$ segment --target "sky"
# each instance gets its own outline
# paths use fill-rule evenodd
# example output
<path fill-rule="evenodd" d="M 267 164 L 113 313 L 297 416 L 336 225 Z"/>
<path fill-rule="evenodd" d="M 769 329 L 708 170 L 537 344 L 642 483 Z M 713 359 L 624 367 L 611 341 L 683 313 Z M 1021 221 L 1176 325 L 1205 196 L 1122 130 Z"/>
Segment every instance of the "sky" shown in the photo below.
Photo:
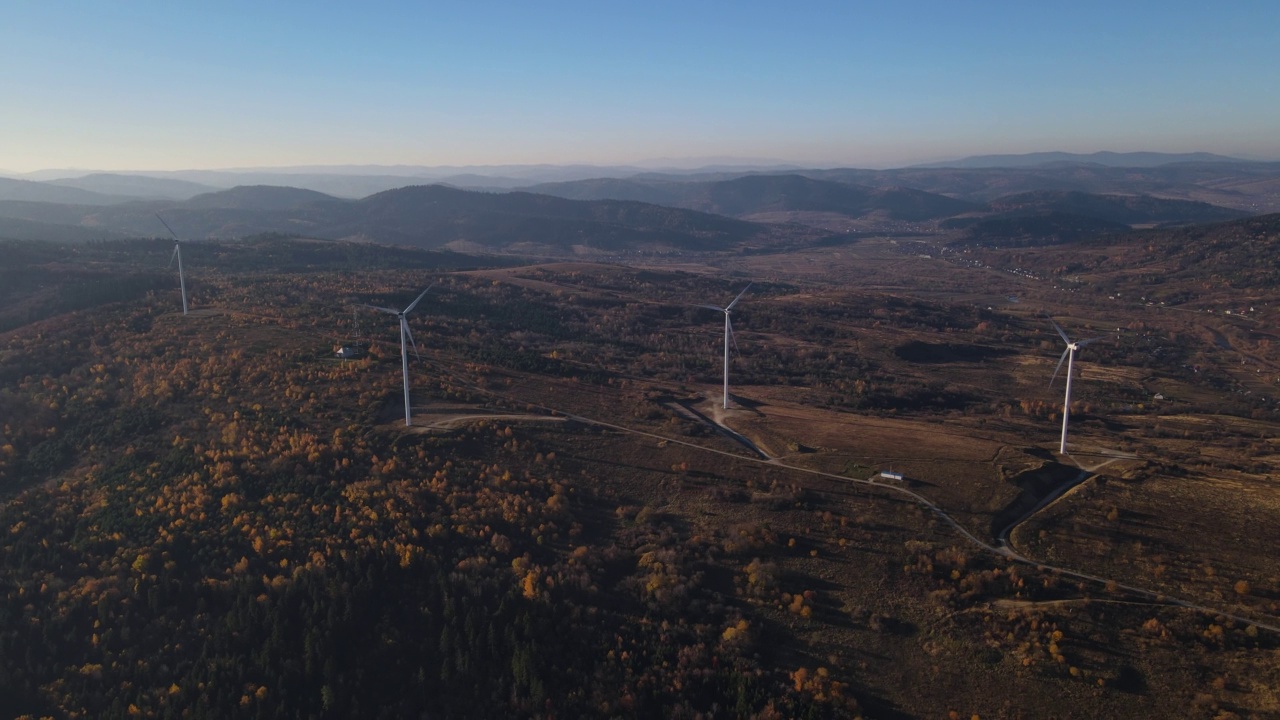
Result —
<path fill-rule="evenodd" d="M 1125 151 L 1212 152 L 1254 159 L 1280 159 L 1280 1 L 1237 0 L 1224 3 L 1130 0 L 1102 2 L 756 2 L 614 2 L 388 2 L 8 0 L 0 8 L 0 170 L 17 173 L 41 169 L 164 170 L 322 165 L 695 164 L 732 158 L 827 167 L 894 167 L 988 153 Z"/>

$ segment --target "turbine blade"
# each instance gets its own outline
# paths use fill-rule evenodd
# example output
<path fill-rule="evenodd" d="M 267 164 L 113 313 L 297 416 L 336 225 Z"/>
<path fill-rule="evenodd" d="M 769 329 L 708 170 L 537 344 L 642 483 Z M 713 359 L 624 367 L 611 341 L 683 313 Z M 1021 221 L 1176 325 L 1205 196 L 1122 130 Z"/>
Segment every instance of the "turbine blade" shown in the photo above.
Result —
<path fill-rule="evenodd" d="M 728 320 L 727 325 L 728 330 L 731 342 L 732 342 L 735 353 L 740 354 L 740 350 L 736 341 L 736 334 L 733 332 L 731 320 Z"/>
<path fill-rule="evenodd" d="M 1072 342 L 1063 329 L 1051 318 L 1047 318 L 1051 324 L 1060 336 L 1063 339 L 1065 343 L 1069 344 Z"/>
<path fill-rule="evenodd" d="M 178 257 L 179 251 L 179 246 L 175 242 L 174 252 L 171 256 L 171 260 L 168 267 L 172 268 L 174 264 Z"/>
<path fill-rule="evenodd" d="M 403 328 L 407 336 L 416 358 L 420 361 L 421 359 L 418 349 L 411 330 L 406 319 L 402 318 L 401 320 Z"/>
<path fill-rule="evenodd" d="M 399 316 L 399 311 L 385 307 L 375 306 L 367 304 L 357 304 L 358 307 L 362 307 L 376 310 L 390 314 Z"/>
<path fill-rule="evenodd" d="M 423 298 L 435 283 L 433 282 L 416 298 L 404 311 L 405 314 L 407 314 L 413 310 L 416 306 Z"/>
<path fill-rule="evenodd" d="M 1051 387 L 1056 378 L 1064 362 L 1067 360 L 1070 349 L 1069 348 L 1063 352 L 1052 376 L 1049 384 Z"/>
<path fill-rule="evenodd" d="M 1107 336 L 1100 336 L 1080 341 L 1076 343 L 1078 348 L 1098 341 L 1107 339 Z"/>
<path fill-rule="evenodd" d="M 712 305 L 704 304 L 691 304 L 690 307 L 700 308 L 713 310 L 719 312 L 723 312 L 727 309 L 721 307 Z"/>
<path fill-rule="evenodd" d="M 178 237 L 171 227 L 165 222 L 161 216 L 157 213 L 158 214 L 154 214 L 161 223 L 169 232 L 174 238 L 177 242 Z"/>
<path fill-rule="evenodd" d="M 749 283 L 725 309 L 730 310 L 738 303 L 750 288 L 753 283 Z"/>

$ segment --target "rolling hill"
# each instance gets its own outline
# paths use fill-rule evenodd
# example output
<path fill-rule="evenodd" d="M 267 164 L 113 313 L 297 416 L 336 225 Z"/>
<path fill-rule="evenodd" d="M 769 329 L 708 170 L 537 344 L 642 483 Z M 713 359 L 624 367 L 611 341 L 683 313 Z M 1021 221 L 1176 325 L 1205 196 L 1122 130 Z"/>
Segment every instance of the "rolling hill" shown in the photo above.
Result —
<path fill-rule="evenodd" d="M 970 237 L 983 240 L 1040 237 L 1051 243 L 1080 238 L 1091 232 L 1120 230 L 1125 225 L 1217 222 L 1247 216 L 1251 211 L 1223 207 L 1199 201 L 1138 194 L 1096 194 L 1084 189 L 1127 186 L 1110 168 L 1079 168 L 1071 171 L 922 169 L 907 171 L 822 171 L 823 180 L 806 174 L 752 175 L 729 179 L 682 181 L 665 175 L 624 179 L 601 179 L 537 186 L 541 193 L 581 199 L 624 199 L 645 201 L 752 220 L 787 217 L 800 213 L 830 214 L 853 219 L 876 218 L 893 221 L 920 222 L 963 216 L 943 223 L 945 228 L 971 228 Z M 1126 170 L 1132 186 L 1149 187 L 1160 182 L 1152 172 Z M 948 194 L 917 189 L 911 182 L 936 188 Z M 902 185 L 876 185 L 887 180 L 903 180 Z"/>
<path fill-rule="evenodd" d="M 216 186 L 170 178 L 160 178 L 138 175 L 107 173 L 94 173 L 80 177 L 51 180 L 44 184 L 85 190 L 121 198 L 185 200 L 200 194 L 219 190 Z"/>
<path fill-rule="evenodd" d="M 1072 164 L 1091 164 L 1112 167 L 1154 167 L 1176 163 L 1201 162 L 1247 162 L 1237 158 L 1202 152 L 1187 153 L 1127 152 L 1122 153 L 1102 151 L 1088 154 L 1061 152 L 1040 152 L 1021 154 L 1006 154 L 973 156 L 951 161 L 924 164 L 914 167 L 995 168 L 1017 168 Z"/>
<path fill-rule="evenodd" d="M 1021 247 L 1075 242 L 1095 235 L 1122 232 L 1136 225 L 1193 225 L 1219 222 L 1247 217 L 1248 213 L 1199 202 L 1158 198 L 1142 195 L 1100 195 L 1071 191 L 1036 191 L 1003 196 L 987 203 L 983 212 L 971 213 L 943 220 L 939 225 L 941 229 L 963 231 L 957 244 L 974 244 Z"/>
<path fill-rule="evenodd" d="M 1253 213 L 1280 212 L 1280 163 L 1224 162 L 1187 162 L 1148 167 L 1115 167 L 1073 164 L 1018 168 L 911 168 L 887 170 L 870 170 L 843 168 L 805 171 L 806 177 L 879 187 L 902 186 L 983 204 L 1006 195 L 1035 191 L 1073 191 L 1096 194 L 1139 194 L 1162 198 L 1200 201 Z"/>
<path fill-rule="evenodd" d="M 959 239 L 952 242 L 961 245 L 990 245 L 1004 247 L 1023 247 L 1069 243 L 1108 233 L 1122 232 L 1130 229 L 1128 225 L 1099 218 L 1051 210 L 1030 212 L 1019 212 L 982 217 L 956 218 L 943 222 L 943 227 L 962 231 Z"/>
<path fill-rule="evenodd" d="M 31 238 L 37 238 L 50 242 L 75 243 L 124 238 L 123 234 L 97 228 L 74 225 L 39 222 L 20 218 L 0 217 L 0 239 L 11 240 L 19 240 Z"/>
<path fill-rule="evenodd" d="M 725 180 L 679 182 L 664 178 L 616 180 L 602 179 L 534 186 L 537 192 L 564 197 L 638 200 L 740 218 L 766 213 L 803 211 L 841 214 L 855 219 L 878 213 L 890 219 L 915 221 L 940 218 L 976 209 L 974 204 L 935 194 L 903 187 L 872 187 L 809 177 L 799 174 L 751 175 Z"/>
<path fill-rule="evenodd" d="M 1106 294 L 1176 305 L 1191 302 L 1235 308 L 1250 305 L 1252 298 L 1270 296 L 1280 284 L 1280 268 L 1275 261 L 1280 254 L 1280 213 L 1190 227 L 1136 230 L 1089 236 L 1074 242 L 1016 252 L 1016 259 L 997 250 L 985 251 L 984 261 L 997 267 L 1015 264 L 1046 277 L 1061 277 L 1102 290 Z"/>
<path fill-rule="evenodd" d="M 1086 244 L 1090 251 L 1100 247 L 1108 249 L 1108 262 L 1096 269 L 1129 277 L 1139 277 L 1148 284 L 1213 292 L 1254 291 L 1273 291 L 1280 286 L 1280 265 L 1275 261 L 1280 255 L 1280 213 L 1215 224 L 1181 228 L 1138 231 L 1107 239 L 1098 239 Z"/>
<path fill-rule="evenodd" d="M 1207 226 L 1151 231 L 1135 235 L 1132 242 L 1155 255 L 1156 259 L 1172 264 L 1171 277 L 1215 281 L 1224 288 L 1272 290 L 1280 286 L 1280 266 L 1276 263 L 1280 255 L 1280 213 Z M 1134 258 L 1134 265 L 1143 262 Z"/>
<path fill-rule="evenodd" d="M 196 195 L 188 199 L 183 206 L 189 208 L 259 210 L 287 210 L 302 207 L 313 203 L 338 200 L 334 197 L 317 191 L 283 186 L 255 185 L 253 186 L 239 186 L 229 189 Z"/>
<path fill-rule="evenodd" d="M 1146 195 L 1099 195 L 1073 191 L 1037 191 L 1001 197 L 988 203 L 988 208 L 995 213 L 1026 213 L 1051 211 L 1086 216 L 1117 223 L 1132 225 L 1156 223 L 1199 224 L 1225 221 L 1247 217 L 1249 213 L 1200 202 L 1159 198 Z"/>
<path fill-rule="evenodd" d="M 726 247 L 766 233 L 764 226 L 707 214 L 631 201 L 577 201 L 526 192 L 499 194 L 470 192 L 441 186 L 417 186 L 377 193 L 349 207 L 351 221 L 333 225 L 331 231 L 344 236 L 362 235 L 376 241 L 435 248 L 459 242 L 474 243 L 489 248 L 515 245 L 566 248 L 582 244 L 610 251 L 651 244 L 686 249 L 712 249 Z"/>
<path fill-rule="evenodd" d="M 852 219 L 862 229 L 929 231 L 930 227 L 960 232 L 960 243 L 1021 246 L 1074 242 L 1094 234 L 1122 231 L 1135 224 L 1193 224 L 1238 218 L 1246 213 L 1199 202 L 1134 195 L 1097 195 L 1074 190 L 1048 189 L 1006 195 L 981 204 L 905 187 L 875 187 L 787 174 L 689 182 L 602 179 L 542 186 L 549 190 L 585 200 L 531 192 L 476 192 L 439 185 L 416 185 L 381 192 L 354 201 L 306 189 L 266 185 L 244 186 L 198 195 L 184 201 L 154 200 L 101 204 L 0 200 L 0 218 L 7 218 L 9 234 L 32 239 L 68 241 L 118 237 L 167 235 L 155 215 L 159 213 L 182 238 L 232 238 L 274 233 L 326 239 L 352 239 L 428 248 L 555 253 L 589 249 L 594 252 L 639 249 L 708 250 L 813 237 L 836 218 Z M 89 193 L 80 189 L 58 188 L 66 192 Z M 807 230 L 791 222 L 812 224 Z"/>
<path fill-rule="evenodd" d="M 578 245 L 600 250 L 647 249 L 692 250 L 718 249 L 789 233 L 806 233 L 796 228 L 788 230 L 693 211 L 627 201 L 578 201 L 529 193 L 481 193 L 435 185 L 406 187 L 382 192 L 357 201 L 343 200 L 304 189 L 262 186 L 244 187 L 198 196 L 184 202 L 132 202 L 109 206 L 73 205 L 32 202 L 0 202 L 0 217 L 29 223 L 25 227 L 34 234 L 25 239 L 68 239 L 69 233 L 58 226 L 82 230 L 89 228 L 105 236 L 158 236 L 166 234 L 156 218 L 158 212 L 180 237 L 193 239 L 245 237 L 265 233 L 280 233 L 324 239 L 354 239 L 427 248 L 456 247 L 490 251 L 521 248 L 527 251 L 565 252 Z"/>
<path fill-rule="evenodd" d="M 18 201 L 79 204 L 84 205 L 106 205 L 122 202 L 124 198 L 75 187 L 67 187 L 48 183 L 0 177 L 0 201 Z"/>
<path fill-rule="evenodd" d="M 732 216 L 743 216 L 762 212 L 797 211 L 835 212 L 854 217 L 860 217 L 879 212 L 898 220 L 921 220 L 950 216 L 973 208 L 972 204 L 930 193 L 903 188 L 873 188 L 836 182 L 816 180 L 799 175 L 773 175 L 769 176 L 750 176 L 697 187 L 692 201 L 681 206 Z"/>
<path fill-rule="evenodd" d="M 521 188 L 525 191 L 544 194 L 573 200 L 621 200 L 647 202 L 662 205 L 676 205 L 687 191 L 686 183 L 664 179 L 652 181 L 637 177 L 625 179 L 613 178 L 602 178 L 539 184 Z"/>
<path fill-rule="evenodd" d="M 799 169 L 786 174 L 871 188 L 907 188 L 981 204 L 1003 196 L 1034 191 L 1072 191 L 1096 194 L 1137 195 L 1206 202 L 1255 214 L 1280 211 L 1280 163 L 1238 161 L 1225 158 L 1214 161 L 1188 161 L 1183 156 L 1159 155 L 1161 162 L 1134 156 L 1135 166 L 1114 166 L 1108 162 L 1041 162 L 1019 167 L 964 167 L 942 166 L 877 170 L 853 168 Z M 781 177 L 785 175 L 740 171 L 690 173 L 649 172 L 622 177 L 609 177 L 525 186 L 524 190 L 578 199 L 629 199 L 703 209 L 696 186 L 751 177 Z"/>
<path fill-rule="evenodd" d="M 1050 190 L 1106 194 L 1143 194 L 1161 198 L 1200 201 L 1253 213 L 1280 212 L 1280 163 L 1244 161 L 1210 154 L 1106 153 L 1087 155 L 1041 153 L 1023 156 L 989 156 L 927 166 L 880 170 L 851 168 L 801 169 L 730 167 L 656 171 L 636 167 L 548 166 L 438 167 L 327 166 L 206 171 L 139 172 L 129 174 L 95 173 L 71 179 L 76 170 L 35 172 L 0 189 L 0 198 L 84 204 L 111 204 L 128 200 L 165 198 L 181 200 L 218 188 L 257 185 L 298 187 L 352 200 L 414 184 L 436 183 L 488 191 L 520 190 L 580 200 L 630 200 L 712 211 L 705 193 L 695 186 L 752 177 L 784 177 L 792 175 L 871 188 L 906 188 L 977 203 L 1016 193 Z M 93 191 L 89 194 L 69 195 L 72 189 Z"/>

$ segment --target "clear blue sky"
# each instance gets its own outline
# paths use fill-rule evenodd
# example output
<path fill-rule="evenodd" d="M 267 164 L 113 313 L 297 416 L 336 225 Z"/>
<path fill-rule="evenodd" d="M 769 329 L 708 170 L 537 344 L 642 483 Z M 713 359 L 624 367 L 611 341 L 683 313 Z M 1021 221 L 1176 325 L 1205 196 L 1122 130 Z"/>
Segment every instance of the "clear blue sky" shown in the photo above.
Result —
<path fill-rule="evenodd" d="M 1203 151 L 1271 159 L 1280 158 L 1280 2 L 1243 0 L 1222 3 L 1130 0 L 1102 2 L 613 2 L 241 2 L 8 0 L 0 9 L 0 169 L 22 172 L 41 168 L 172 169 L 325 164 L 419 164 L 628 163 L 657 158 L 770 158 L 821 166 L 885 167 L 974 154 L 1040 151 Z"/>

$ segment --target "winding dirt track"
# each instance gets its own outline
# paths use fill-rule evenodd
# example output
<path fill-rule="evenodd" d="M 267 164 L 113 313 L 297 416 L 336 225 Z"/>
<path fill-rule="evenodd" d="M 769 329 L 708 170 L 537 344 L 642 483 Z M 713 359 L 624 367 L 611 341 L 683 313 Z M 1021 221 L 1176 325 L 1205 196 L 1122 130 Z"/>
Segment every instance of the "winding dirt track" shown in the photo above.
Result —
<path fill-rule="evenodd" d="M 1006 536 L 1014 527 L 1052 504 L 1065 493 L 1057 494 L 1008 526 L 994 545 L 976 536 L 932 500 L 922 494 L 901 486 L 878 482 L 874 479 L 859 479 L 787 464 L 780 458 L 754 457 L 703 446 L 690 442 L 591 418 L 557 408 L 521 400 L 520 404 L 571 420 L 668 443 L 675 443 L 703 452 L 721 455 L 741 461 L 785 469 L 823 479 L 837 485 L 835 492 L 846 492 L 849 484 L 861 485 L 909 498 L 925 508 L 951 527 L 967 542 L 983 551 L 1023 565 L 1115 589 L 1149 599 L 1151 604 L 1182 608 L 1199 613 L 1218 616 L 1280 634 L 1280 624 L 1254 619 L 1218 608 L 1171 596 L 1161 592 L 1112 579 L 1034 560 L 1019 553 L 1008 543 Z M 469 386 L 482 394 L 513 401 L 517 399 L 474 386 Z M 1126 454 L 1117 454 L 1092 468 L 1094 470 L 1115 460 L 1131 458 Z M 1086 475 L 1092 470 L 1081 470 Z"/>
<path fill-rule="evenodd" d="M 530 422 L 563 422 L 565 418 L 525 414 L 492 414 L 479 413 L 475 414 L 449 415 L 417 427 L 428 430 L 451 430 L 465 424 L 481 421 Z"/>
<path fill-rule="evenodd" d="M 675 443 L 701 451 L 730 457 L 740 461 L 779 467 L 846 485 L 850 483 L 873 487 L 879 490 L 907 497 L 924 507 L 950 526 L 966 541 L 986 552 L 1043 571 L 1055 572 L 1062 576 L 1110 587 L 1150 599 L 1152 604 L 1183 608 L 1195 612 L 1223 617 L 1248 625 L 1280 634 L 1280 625 L 1244 616 L 1217 608 L 1170 596 L 1164 593 L 1072 569 L 1040 562 L 1022 555 L 1009 545 L 1006 536 L 1011 529 L 1048 505 L 1058 496 L 1037 506 L 1033 511 L 1006 528 L 997 543 L 993 545 L 976 536 L 926 496 L 901 486 L 878 482 L 873 479 L 859 479 L 786 464 L 776 459 L 763 459 L 706 447 L 689 442 L 586 417 L 549 407 L 534 404 L 539 408 L 580 422 L 670 443 Z"/>

